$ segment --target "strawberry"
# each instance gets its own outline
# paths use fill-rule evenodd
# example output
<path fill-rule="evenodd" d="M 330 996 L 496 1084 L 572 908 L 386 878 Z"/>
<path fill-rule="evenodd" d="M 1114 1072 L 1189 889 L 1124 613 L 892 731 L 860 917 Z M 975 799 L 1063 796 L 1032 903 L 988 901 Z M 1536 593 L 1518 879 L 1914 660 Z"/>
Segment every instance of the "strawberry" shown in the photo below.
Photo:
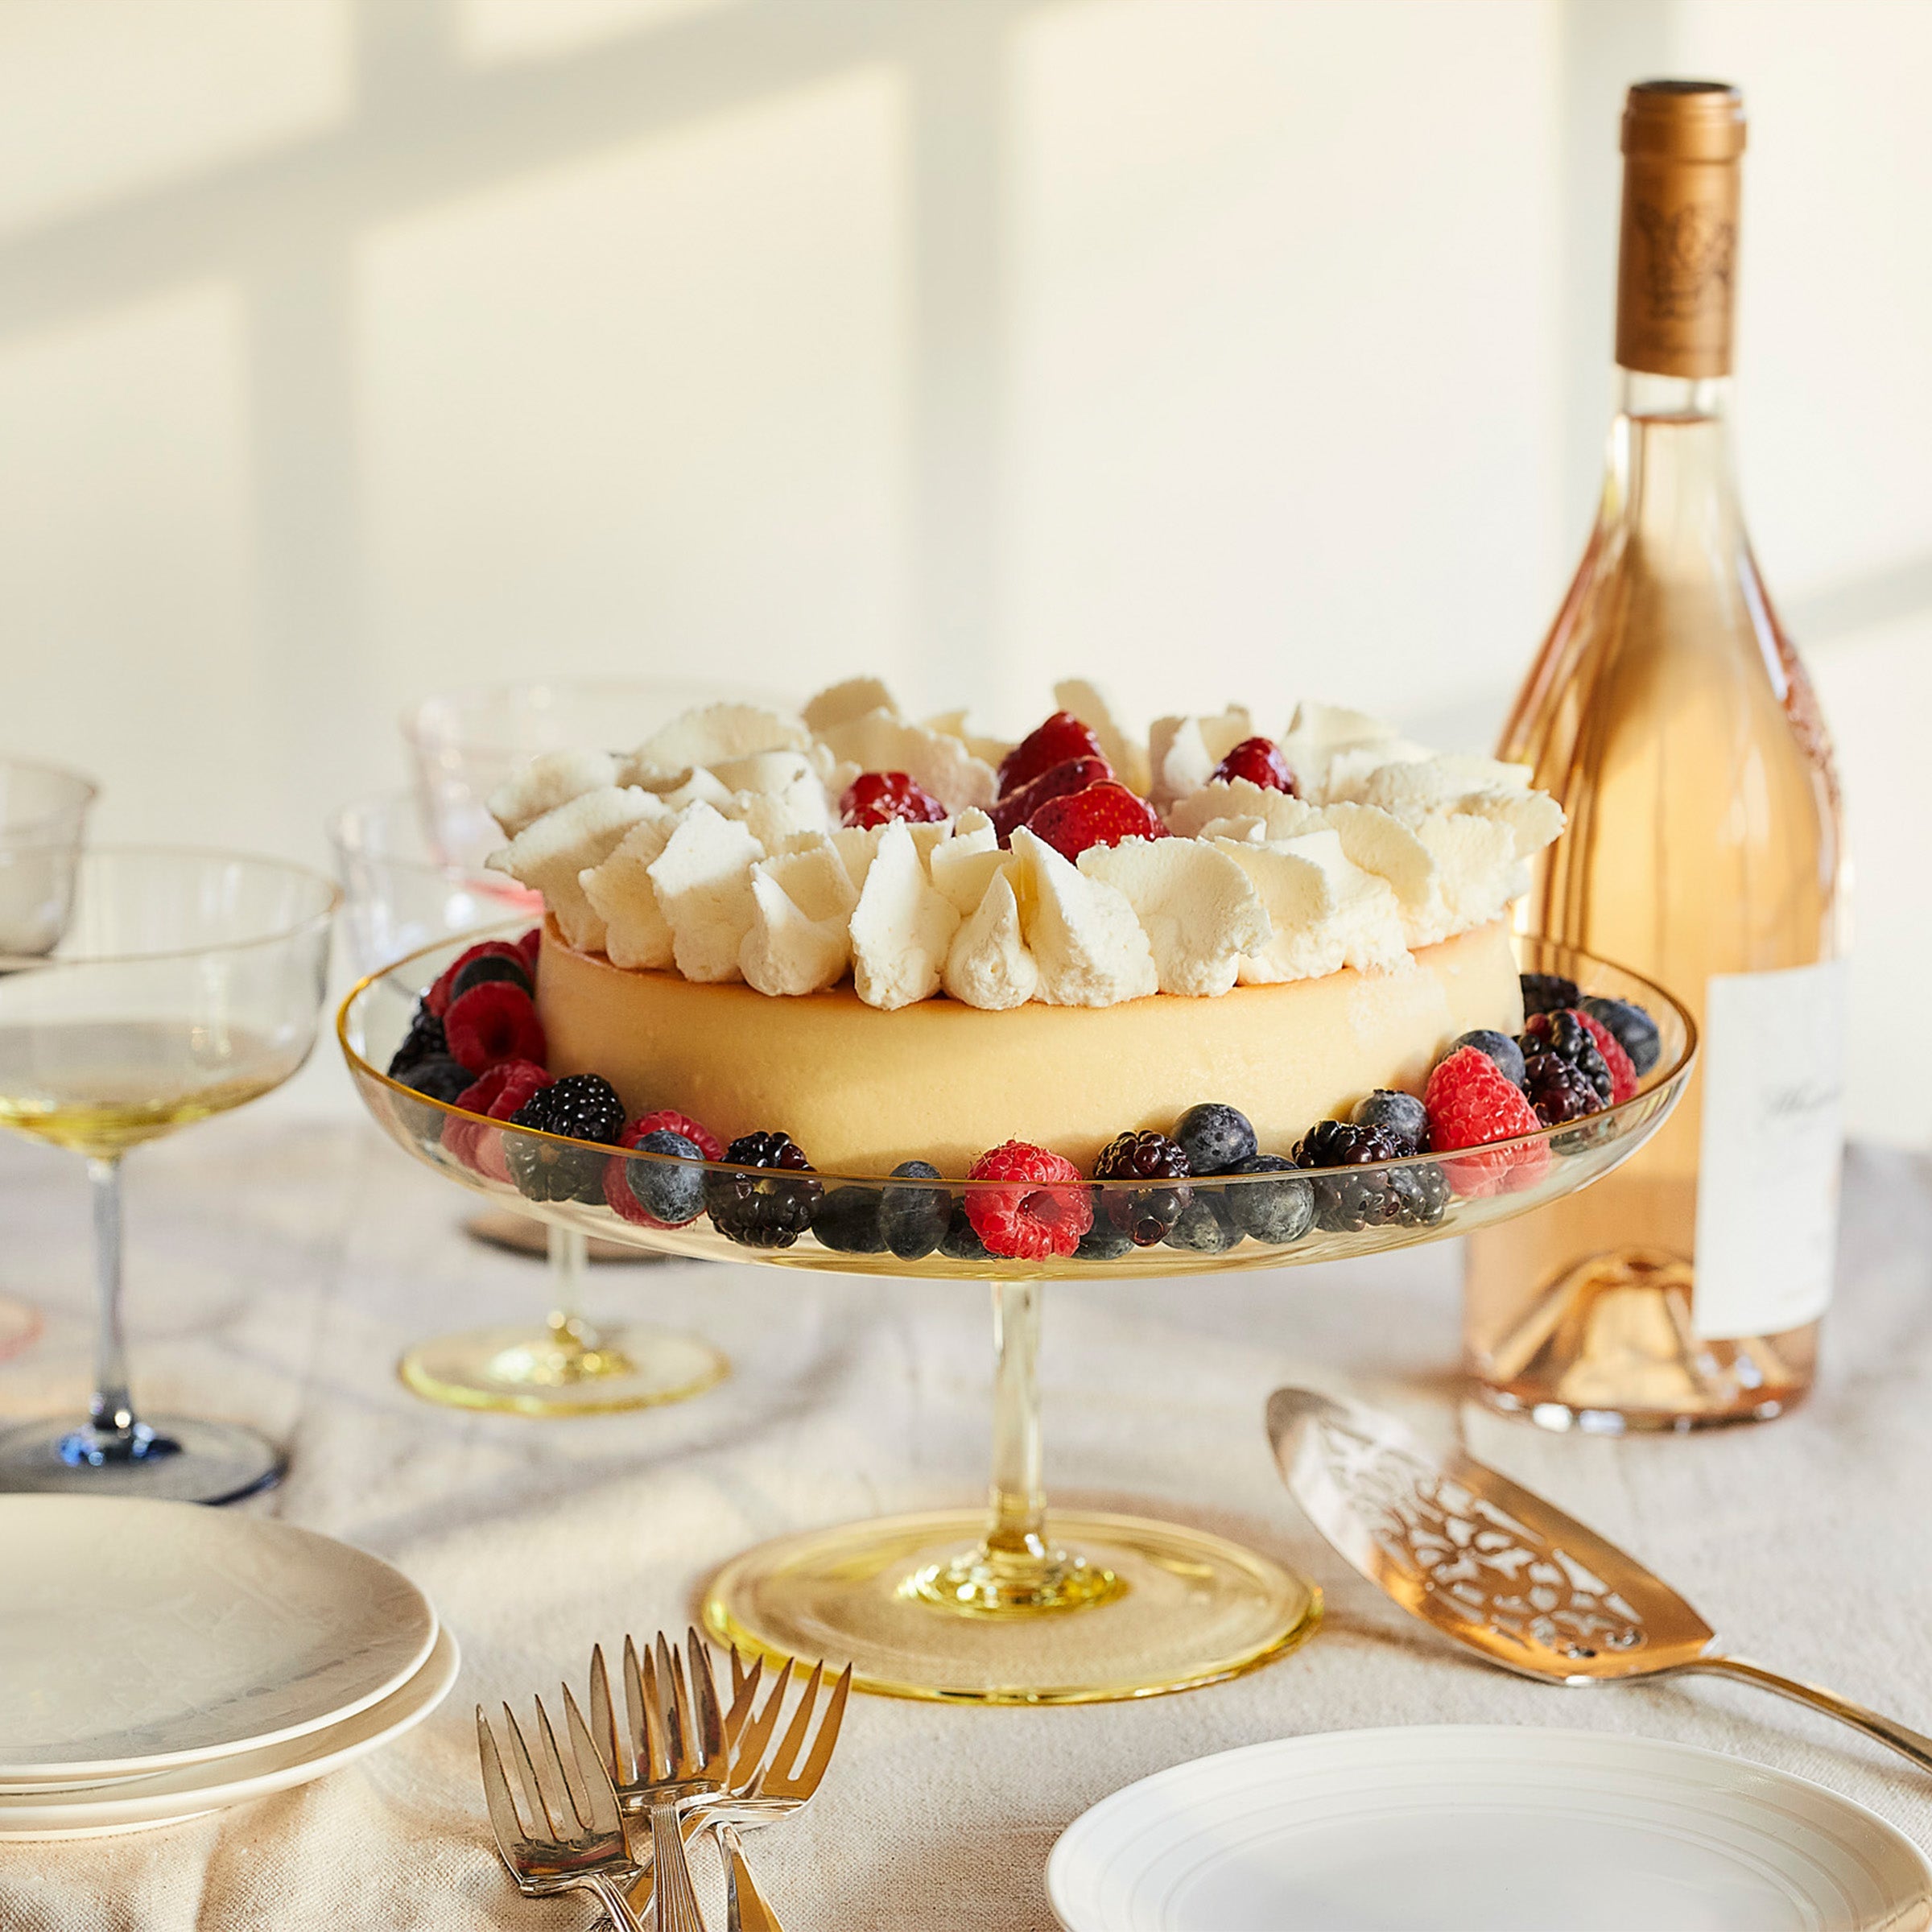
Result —
<path fill-rule="evenodd" d="M 1431 1072 L 1424 1096 L 1431 1149 L 1438 1154 L 1512 1139 L 1538 1131 L 1538 1120 L 1525 1094 L 1476 1046 L 1463 1046 L 1447 1056 Z M 1482 1197 L 1532 1186 L 1548 1169 L 1551 1158 L 1547 1143 L 1539 1141 L 1521 1148 L 1441 1162 L 1455 1191 L 1467 1197 Z"/>
<path fill-rule="evenodd" d="M 1057 712 L 1007 753 L 998 770 L 998 790 L 1002 799 L 1064 762 L 1085 758 L 1103 758 L 1102 748 L 1094 731 L 1068 712 Z"/>
<path fill-rule="evenodd" d="M 1008 847 L 1013 830 L 1028 823 L 1034 811 L 1051 798 L 1070 795 L 1114 778 L 1111 768 L 1103 758 L 1087 757 L 1069 760 L 998 800 L 989 812 L 1001 847 Z"/>
<path fill-rule="evenodd" d="M 1081 852 L 1095 844 L 1113 846 L 1129 838 L 1158 838 L 1171 836 L 1149 803 L 1115 781 L 1104 781 L 1075 793 L 1048 799 L 1029 819 L 1026 828 L 1070 861 L 1075 861 Z"/>
<path fill-rule="evenodd" d="M 980 1156 L 969 1171 L 971 1181 L 1013 1184 L 968 1187 L 964 1202 L 968 1219 L 989 1252 L 997 1257 L 1030 1260 L 1071 1255 L 1094 1221 L 1093 1202 L 1076 1165 L 1062 1157 L 1030 1144 L 1012 1140 Z"/>
<path fill-rule="evenodd" d="M 1230 782 L 1239 778 L 1263 788 L 1277 790 L 1292 796 L 1299 797 L 1298 779 L 1274 741 L 1258 735 L 1241 741 L 1226 754 L 1211 776 L 1212 779 Z"/>
<path fill-rule="evenodd" d="M 519 1059 L 541 1065 L 547 1056 L 544 1031 L 528 992 L 507 981 L 489 980 L 472 986 L 451 1003 L 444 1020 L 450 1055 L 464 1068 L 480 1075 L 502 1061 Z"/>
<path fill-rule="evenodd" d="M 870 828 L 895 820 L 914 823 L 941 823 L 949 815 L 943 804 L 905 772 L 867 772 L 861 774 L 847 789 L 840 801 L 840 823 L 846 828 Z"/>
<path fill-rule="evenodd" d="M 1634 1096 L 1640 1084 L 1634 1065 L 1623 1046 L 1604 1024 L 1588 1012 L 1579 1008 L 1575 1009 L 1576 1017 L 1591 1036 L 1610 1075 L 1612 1084 L 1611 1104 L 1618 1104 Z"/>

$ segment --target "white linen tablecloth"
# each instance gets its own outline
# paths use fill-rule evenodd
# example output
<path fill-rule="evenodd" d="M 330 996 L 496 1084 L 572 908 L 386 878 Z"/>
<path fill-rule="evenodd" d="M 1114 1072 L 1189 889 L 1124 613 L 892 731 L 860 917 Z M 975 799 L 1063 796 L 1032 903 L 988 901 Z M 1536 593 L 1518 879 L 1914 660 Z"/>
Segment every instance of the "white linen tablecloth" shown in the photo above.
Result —
<path fill-rule="evenodd" d="M 255 1125 L 244 1113 L 136 1154 L 127 1170 L 130 1310 L 141 1401 L 250 1421 L 290 1443 L 293 1464 L 281 1489 L 248 1505 L 352 1540 L 400 1564 L 427 1590 L 464 1645 L 462 1678 L 440 1712 L 399 1744 L 317 1784 L 198 1821 L 126 1838 L 0 1847 L 0 1922 L 10 1932 L 588 1925 L 588 1901 L 521 1901 L 488 1848 L 471 1709 L 580 1680 L 592 1641 L 686 1621 L 708 1571 L 745 1546 L 789 1529 L 978 1496 L 985 1480 L 989 1346 L 985 1291 L 733 1266 L 593 1268 L 589 1313 L 637 1315 L 703 1331 L 732 1356 L 733 1377 L 705 1397 L 665 1410 L 554 1422 L 428 1406 L 396 1382 L 395 1358 L 415 1337 L 542 1312 L 542 1266 L 480 1247 L 456 1232 L 467 1201 L 362 1126 Z M 1055 1835 L 1086 1806 L 1133 1779 L 1198 1755 L 1288 1734 L 1389 1724 L 1460 1721 L 1604 1728 L 1687 1741 L 1785 1768 L 1857 1798 L 1932 1847 L 1932 1782 L 1853 1733 L 1748 1688 L 1715 1682 L 1572 1692 L 1520 1681 L 1458 1654 L 1353 1575 L 1301 1520 L 1274 1474 L 1260 1420 L 1266 1393 L 1287 1381 L 1357 1392 L 1444 1435 L 1457 1423 L 1458 1255 L 1448 1245 L 1362 1263 L 1189 1283 L 1057 1287 L 1048 1298 L 1043 1368 L 1049 1486 L 1060 1501 L 1131 1507 L 1210 1526 L 1315 1574 L 1328 1595 L 1324 1630 L 1286 1661 L 1232 1683 L 1136 1703 L 1029 1711 L 857 1699 L 819 1802 L 751 1845 L 766 1889 L 792 1932 L 1052 1927 L 1042 1873 Z M 1648 1560 L 1744 1652 L 1931 1729 L 1932 1173 L 1913 1156 L 1862 1152 L 1849 1162 L 1843 1264 L 1822 1385 L 1805 1411 L 1775 1424 L 1692 1438 L 1619 1442 L 1554 1437 L 1463 1407 L 1470 1447 Z M 79 1161 L 13 1140 L 0 1147 L 0 1290 L 46 1311 L 44 1337 L 0 1371 L 0 1421 L 80 1408 L 89 1354 L 86 1188 Z"/>

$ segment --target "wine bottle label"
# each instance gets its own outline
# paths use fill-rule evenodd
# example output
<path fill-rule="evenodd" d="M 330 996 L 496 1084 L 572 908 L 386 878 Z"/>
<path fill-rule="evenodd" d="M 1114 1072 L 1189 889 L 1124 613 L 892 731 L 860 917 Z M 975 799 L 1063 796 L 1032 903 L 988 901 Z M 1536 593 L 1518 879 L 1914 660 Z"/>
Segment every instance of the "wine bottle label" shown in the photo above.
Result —
<path fill-rule="evenodd" d="M 1703 1104 L 1692 1327 L 1699 1340 L 1721 1340 L 1776 1334 L 1816 1320 L 1829 1306 L 1833 1283 L 1842 1147 L 1845 968 L 1842 960 L 1791 969 L 1712 976 L 1707 982 L 1703 1048 Z"/>

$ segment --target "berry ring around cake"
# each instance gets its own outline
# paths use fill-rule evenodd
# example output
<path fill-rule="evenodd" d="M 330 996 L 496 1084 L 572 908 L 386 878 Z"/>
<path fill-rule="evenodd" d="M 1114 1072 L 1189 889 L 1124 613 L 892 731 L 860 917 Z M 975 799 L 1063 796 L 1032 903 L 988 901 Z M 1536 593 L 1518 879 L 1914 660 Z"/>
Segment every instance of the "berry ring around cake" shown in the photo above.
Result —
<path fill-rule="evenodd" d="M 1245 716 L 1163 721 L 1145 751 L 1077 716 L 1063 687 L 1063 715 L 1012 748 L 869 705 L 856 724 L 700 714 L 679 743 L 539 762 L 496 805 L 510 840 L 502 863 L 546 896 L 546 926 L 419 955 L 357 988 L 342 1009 L 342 1045 L 370 1110 L 402 1146 L 454 1180 L 551 1220 L 671 1253 L 897 1277 L 975 1276 L 993 1285 L 997 1345 L 993 1519 L 941 1511 L 790 1537 L 737 1558 L 712 1583 L 704 1613 L 720 1637 L 775 1654 L 833 1654 L 866 1689 L 946 1699 L 1035 1703 L 1124 1697 L 1216 1680 L 1279 1656 L 1315 1627 L 1319 1599 L 1307 1583 L 1222 1538 L 1150 1519 L 1046 1511 L 1040 1490 L 1035 1359 L 1041 1282 L 1296 1265 L 1463 1233 L 1575 1191 L 1628 1157 L 1662 1121 L 1687 1079 L 1695 1036 L 1680 1005 L 1636 975 L 1505 930 L 1521 852 L 1550 817 L 1505 767 L 1434 758 L 1348 715 L 1304 709 L 1279 740 L 1257 739 Z"/>

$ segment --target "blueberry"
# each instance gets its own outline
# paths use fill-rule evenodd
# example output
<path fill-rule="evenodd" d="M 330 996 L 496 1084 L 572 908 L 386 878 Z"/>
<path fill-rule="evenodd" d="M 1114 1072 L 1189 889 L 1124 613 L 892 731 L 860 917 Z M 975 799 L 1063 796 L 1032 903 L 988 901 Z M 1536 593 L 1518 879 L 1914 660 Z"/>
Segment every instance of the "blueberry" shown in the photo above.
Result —
<path fill-rule="evenodd" d="M 1397 1090 L 1377 1089 L 1356 1103 L 1350 1118 L 1356 1125 L 1382 1129 L 1414 1151 L 1425 1151 L 1428 1143 L 1428 1119 L 1422 1102 L 1414 1096 Z"/>
<path fill-rule="evenodd" d="M 664 1129 L 645 1133 L 635 1145 L 634 1152 L 675 1158 L 676 1165 L 669 1160 L 628 1162 L 624 1172 L 631 1192 L 642 1208 L 658 1221 L 671 1226 L 683 1226 L 696 1218 L 704 1208 L 703 1151 L 687 1137 Z"/>
<path fill-rule="evenodd" d="M 1092 1225 L 1081 1239 L 1074 1253 L 1076 1259 L 1087 1261 L 1112 1262 L 1133 1251 L 1134 1244 L 1130 1236 L 1104 1215 L 1097 1216 Z"/>
<path fill-rule="evenodd" d="M 947 1230 L 939 1245 L 939 1252 L 951 1258 L 967 1260 L 989 1259 L 989 1253 L 973 1227 L 963 1204 L 952 1210 Z"/>
<path fill-rule="evenodd" d="M 1524 1051 L 1515 1039 L 1493 1030 L 1480 1029 L 1463 1034 L 1452 1042 L 1447 1053 L 1452 1053 L 1464 1046 L 1472 1046 L 1491 1059 L 1513 1085 L 1521 1088 L 1525 1077 Z"/>
<path fill-rule="evenodd" d="M 428 1098 L 453 1104 L 479 1077 L 446 1055 L 436 1055 L 418 1060 L 399 1076 L 402 1084 Z"/>
<path fill-rule="evenodd" d="M 1643 1007 L 1635 1003 L 1612 998 L 1586 996 L 1580 1001 L 1581 1008 L 1602 1025 L 1621 1045 L 1640 1077 L 1653 1069 L 1661 1055 L 1661 1037 L 1656 1022 Z"/>
<path fill-rule="evenodd" d="M 1213 1193 L 1197 1192 L 1164 1239 L 1165 1244 L 1177 1249 L 1212 1254 L 1227 1251 L 1243 1239 L 1243 1232 L 1223 1200 Z"/>
<path fill-rule="evenodd" d="M 520 964 L 498 956 L 486 956 L 471 961 L 454 976 L 450 984 L 449 995 L 451 1003 L 477 985 L 500 980 L 514 985 L 534 997 L 534 983 L 527 970 Z"/>
<path fill-rule="evenodd" d="M 1247 1117 L 1233 1107 L 1217 1103 L 1202 1103 L 1189 1108 L 1174 1125 L 1172 1138 L 1180 1145 L 1195 1174 L 1210 1174 L 1224 1173 L 1257 1152 L 1259 1146 L 1254 1129 Z"/>
<path fill-rule="evenodd" d="M 1311 1183 L 1298 1174 L 1292 1162 L 1277 1155 L 1257 1154 L 1236 1165 L 1233 1174 L 1282 1174 L 1281 1180 L 1250 1182 L 1224 1189 L 1227 1205 L 1236 1225 L 1257 1241 L 1273 1245 L 1286 1245 L 1300 1239 L 1311 1226 L 1315 1210 Z"/>
<path fill-rule="evenodd" d="M 881 1226 L 879 1191 L 870 1187 L 848 1185 L 830 1189 L 818 1204 L 812 1217 L 811 1229 L 823 1245 L 840 1252 L 863 1254 L 884 1253 L 888 1244 Z"/>
<path fill-rule="evenodd" d="M 950 1191 L 943 1187 L 886 1187 L 880 1205 L 881 1224 L 886 1245 L 899 1258 L 913 1261 L 939 1249 L 946 1237 L 954 1206 Z M 927 1162 L 912 1159 L 893 1169 L 893 1178 L 937 1181 L 939 1171 Z"/>

